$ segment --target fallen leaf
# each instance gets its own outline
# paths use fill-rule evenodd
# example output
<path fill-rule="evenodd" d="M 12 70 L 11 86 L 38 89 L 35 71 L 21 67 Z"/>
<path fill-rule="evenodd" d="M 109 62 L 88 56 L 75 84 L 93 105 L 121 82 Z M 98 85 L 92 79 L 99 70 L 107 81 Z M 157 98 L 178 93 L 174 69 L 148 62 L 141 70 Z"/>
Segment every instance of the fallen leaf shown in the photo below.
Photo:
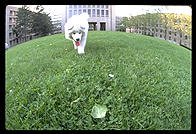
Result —
<path fill-rule="evenodd" d="M 106 114 L 107 110 L 107 107 L 104 105 L 100 105 L 96 104 L 92 109 L 91 114 L 93 118 L 104 118 Z"/>

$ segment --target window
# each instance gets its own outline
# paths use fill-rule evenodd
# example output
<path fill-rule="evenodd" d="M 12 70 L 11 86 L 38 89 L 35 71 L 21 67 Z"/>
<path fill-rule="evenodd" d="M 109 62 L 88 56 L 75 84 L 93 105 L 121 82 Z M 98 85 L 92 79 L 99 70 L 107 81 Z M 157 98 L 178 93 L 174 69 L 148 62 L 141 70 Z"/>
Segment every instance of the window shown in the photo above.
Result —
<path fill-rule="evenodd" d="M 95 5 L 92 5 L 93 8 L 95 8 Z"/>
<path fill-rule="evenodd" d="M 170 36 L 171 35 L 171 31 L 169 31 Z"/>
<path fill-rule="evenodd" d="M 186 36 L 185 34 L 185 40 L 189 39 L 188 38 L 187 34 Z"/>
<path fill-rule="evenodd" d="M 101 16 L 104 17 L 104 10 L 101 10 Z"/>
<path fill-rule="evenodd" d="M 77 10 L 74 10 L 74 15 L 78 14 L 77 13 Z"/>
<path fill-rule="evenodd" d="M 83 5 L 83 8 L 86 8 L 86 5 Z"/>
<path fill-rule="evenodd" d="M 107 8 L 110 6 L 106 5 L 106 9 Z"/>
<path fill-rule="evenodd" d="M 88 9 L 88 14 L 90 18 L 91 15 L 91 9 Z"/>
<path fill-rule="evenodd" d="M 69 8 L 72 8 L 72 5 L 69 5 Z"/>
<path fill-rule="evenodd" d="M 95 9 L 93 9 L 92 12 L 92 17 L 95 17 Z"/>
<path fill-rule="evenodd" d="M 104 5 L 101 5 L 101 8 L 104 8 Z"/>
<path fill-rule="evenodd" d="M 92 7 L 90 6 L 92 5 L 88 5 L 88 8 Z"/>
<path fill-rule="evenodd" d="M 97 8 L 100 8 L 100 5 L 97 5 Z"/>
<path fill-rule="evenodd" d="M 82 12 L 81 9 L 79 9 L 78 12 L 79 16 Z"/>
<path fill-rule="evenodd" d="M 106 17 L 110 16 L 109 15 L 109 13 L 107 9 L 106 11 Z"/>
<path fill-rule="evenodd" d="M 81 8 L 82 6 L 83 5 L 78 5 L 78 8 Z"/>
<path fill-rule="evenodd" d="M 97 9 L 97 17 L 101 16 L 100 15 L 100 9 Z"/>
<path fill-rule="evenodd" d="M 83 9 L 83 13 L 86 13 L 86 9 Z"/>
<path fill-rule="evenodd" d="M 74 8 L 77 8 L 77 5 L 74 5 Z"/>

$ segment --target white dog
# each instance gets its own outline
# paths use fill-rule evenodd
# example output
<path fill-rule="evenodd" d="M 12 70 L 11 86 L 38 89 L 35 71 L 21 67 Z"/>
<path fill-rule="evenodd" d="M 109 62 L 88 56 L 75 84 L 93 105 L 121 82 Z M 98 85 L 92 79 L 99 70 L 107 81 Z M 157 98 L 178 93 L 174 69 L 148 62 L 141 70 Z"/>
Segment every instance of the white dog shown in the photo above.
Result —
<path fill-rule="evenodd" d="M 87 37 L 89 25 L 88 23 L 88 19 L 89 17 L 87 13 L 82 13 L 84 14 L 76 15 L 72 16 L 67 22 L 65 25 L 65 38 L 73 41 L 74 47 L 76 49 L 78 49 L 78 54 L 82 54 L 86 53 L 84 51 L 86 44 Z"/>

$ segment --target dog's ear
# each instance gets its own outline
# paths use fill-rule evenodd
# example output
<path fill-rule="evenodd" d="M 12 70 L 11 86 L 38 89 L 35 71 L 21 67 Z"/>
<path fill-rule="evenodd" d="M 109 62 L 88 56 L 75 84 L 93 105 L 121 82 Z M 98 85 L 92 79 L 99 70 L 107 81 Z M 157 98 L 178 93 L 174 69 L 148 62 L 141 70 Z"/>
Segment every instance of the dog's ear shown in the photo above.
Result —
<path fill-rule="evenodd" d="M 85 27 L 80 26 L 81 29 L 84 30 L 85 30 Z"/>
<path fill-rule="evenodd" d="M 74 26 L 70 27 L 68 27 L 68 30 L 72 30 Z"/>
<path fill-rule="evenodd" d="M 73 32 L 69 33 L 69 38 L 73 40 L 72 33 Z"/>

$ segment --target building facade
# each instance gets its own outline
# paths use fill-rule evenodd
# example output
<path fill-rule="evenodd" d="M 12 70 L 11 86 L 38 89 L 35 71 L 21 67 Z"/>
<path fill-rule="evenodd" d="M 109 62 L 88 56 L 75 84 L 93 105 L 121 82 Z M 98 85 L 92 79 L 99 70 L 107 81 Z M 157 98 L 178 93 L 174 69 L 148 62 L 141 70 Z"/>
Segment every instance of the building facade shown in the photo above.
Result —
<path fill-rule="evenodd" d="M 116 17 L 116 31 L 120 31 L 120 22 L 122 21 L 123 17 L 117 16 Z"/>
<path fill-rule="evenodd" d="M 52 23 L 54 26 L 54 34 L 61 33 L 62 31 L 62 23 L 61 25 L 62 21 L 62 15 L 51 15 L 51 19 Z"/>
<path fill-rule="evenodd" d="M 115 20 L 116 18 L 114 10 L 115 10 L 115 6 L 111 5 L 66 5 L 65 8 L 65 14 L 62 21 L 62 32 L 64 32 L 64 26 L 68 19 L 74 15 L 84 13 L 88 13 L 89 17 L 88 21 L 89 23 L 89 30 L 106 31 L 115 31 L 116 29 L 116 22 Z"/>
<path fill-rule="evenodd" d="M 19 8 L 8 6 L 6 7 L 6 11 L 5 22 L 6 20 L 5 27 L 5 42 L 8 43 L 9 46 L 15 45 L 16 43 L 16 35 L 13 33 L 12 28 L 16 26 L 16 20 L 17 16 L 16 16 L 18 9 Z"/>

